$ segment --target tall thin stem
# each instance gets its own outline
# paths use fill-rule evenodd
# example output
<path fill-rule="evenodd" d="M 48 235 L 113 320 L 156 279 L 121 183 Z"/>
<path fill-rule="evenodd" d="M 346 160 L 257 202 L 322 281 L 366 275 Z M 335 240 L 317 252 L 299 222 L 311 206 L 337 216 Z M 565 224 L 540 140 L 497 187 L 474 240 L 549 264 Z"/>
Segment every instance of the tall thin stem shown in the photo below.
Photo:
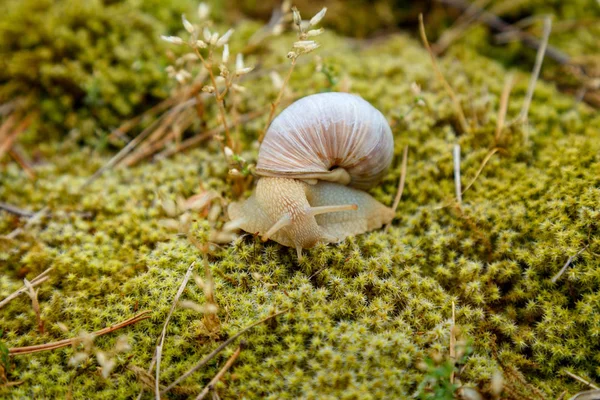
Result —
<path fill-rule="evenodd" d="M 261 143 L 274 117 L 275 112 L 280 102 L 286 87 L 289 81 L 293 71 L 296 64 L 296 58 L 293 58 L 291 64 L 290 68 L 276 99 L 271 105 L 271 110 L 267 121 L 265 127 L 262 132 L 258 140 L 260 144 Z"/>

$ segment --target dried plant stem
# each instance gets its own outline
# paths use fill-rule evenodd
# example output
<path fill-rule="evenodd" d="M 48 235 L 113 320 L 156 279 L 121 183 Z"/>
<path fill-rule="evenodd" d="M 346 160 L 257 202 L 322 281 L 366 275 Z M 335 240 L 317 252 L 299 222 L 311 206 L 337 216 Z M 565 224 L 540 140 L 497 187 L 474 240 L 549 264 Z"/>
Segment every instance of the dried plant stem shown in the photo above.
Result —
<path fill-rule="evenodd" d="M 456 322 L 455 303 L 456 302 L 452 301 L 452 319 L 450 331 L 450 341 L 449 348 L 450 358 L 455 364 L 456 360 L 456 332 L 455 330 Z M 454 370 L 450 377 L 450 382 L 454 384 Z"/>
<path fill-rule="evenodd" d="M 172 389 L 199 369 L 205 365 L 217 355 L 221 351 L 230 344 L 236 340 L 242 335 L 248 331 L 256 326 L 261 324 L 289 311 L 289 309 L 283 311 L 277 312 L 256 322 L 245 328 L 240 331 L 228 339 L 219 346 L 194 366 L 190 369 L 168 386 L 159 393 L 163 395 Z"/>
<path fill-rule="evenodd" d="M 174 113 L 178 113 L 180 109 L 195 104 L 196 99 L 192 98 L 174 107 L 168 112 L 162 115 L 145 129 L 114 156 L 103 166 L 99 169 L 81 186 L 80 191 L 86 188 L 98 178 L 107 170 L 113 168 L 118 163 L 140 143 L 153 133 L 158 126 L 162 123 L 163 119 L 168 117 Z"/>
<path fill-rule="evenodd" d="M 30 282 L 32 288 L 38 286 L 50 278 L 47 276 L 53 269 L 53 267 L 50 267 L 34 278 Z M 13 293 L 0 302 L 0 308 L 1 308 L 20 295 L 29 291 L 29 288 L 25 285 Z"/>
<path fill-rule="evenodd" d="M 399 205 L 403 192 L 405 184 L 406 175 L 407 167 L 408 149 L 408 145 L 404 146 L 401 173 L 398 189 L 392 206 L 392 209 L 395 213 Z M 384 232 L 387 232 L 392 222 L 391 220 L 385 227 Z"/>
<path fill-rule="evenodd" d="M 276 109 L 281 101 L 284 92 L 288 84 L 296 64 L 296 58 L 293 58 L 290 67 L 281 87 L 276 99 L 271 105 L 270 113 L 264 128 L 259 137 L 258 141 L 261 143 L 274 117 Z"/>
<path fill-rule="evenodd" d="M 196 146 L 215 135 L 220 133 L 224 130 L 223 126 L 219 126 L 203 133 L 182 141 L 178 147 L 166 149 L 156 155 L 156 158 L 166 158 L 183 151 L 185 151 Z M 262 115 L 266 110 L 261 109 L 242 115 L 239 119 L 238 123 L 242 124 L 246 123 Z"/>
<path fill-rule="evenodd" d="M 29 211 L 21 209 L 17 207 L 6 203 L 0 202 L 0 210 L 2 210 L 20 217 L 26 217 L 28 218 L 33 216 L 34 212 Z"/>
<path fill-rule="evenodd" d="M 499 141 L 504 127 L 510 93 L 513 85 L 514 77 L 512 74 L 509 74 L 506 79 L 501 95 L 496 128 L 494 138 L 496 145 Z"/>
<path fill-rule="evenodd" d="M 455 144 L 453 148 L 454 175 L 455 187 L 456 199 L 459 205 L 462 201 L 461 178 L 461 149 L 459 144 Z"/>
<path fill-rule="evenodd" d="M 0 159 L 10 150 L 14 143 L 17 137 L 24 131 L 28 128 L 36 114 L 35 112 L 32 112 L 22 119 L 17 126 L 10 132 L 11 127 L 14 123 L 13 115 L 10 116 L 0 128 Z"/>
<path fill-rule="evenodd" d="M 36 353 L 38 352 L 52 350 L 76 344 L 82 339 L 77 337 L 75 338 L 67 339 L 55 342 L 39 345 L 15 348 L 9 348 L 9 355 L 18 355 Z M 148 314 L 152 311 L 146 310 L 124 321 L 117 324 L 92 333 L 92 335 L 96 337 L 110 333 L 122 328 L 136 323 L 151 317 Z"/>
<path fill-rule="evenodd" d="M 438 79 L 442 84 L 451 99 L 461 127 L 463 132 L 469 132 L 469 128 L 463 111 L 459 101 L 451 86 L 449 84 L 441 72 L 434 54 L 431 48 L 426 35 L 423 19 L 423 15 L 419 13 L 419 26 L 421 38 L 430 56 L 434 70 Z"/>
<path fill-rule="evenodd" d="M 462 192 L 463 195 L 471 186 L 472 186 L 479 176 L 483 170 L 486 165 L 494 154 L 501 150 L 497 147 L 496 147 L 491 150 L 490 150 L 482 162 L 481 166 L 480 167 L 471 181 L 465 188 Z"/>
<path fill-rule="evenodd" d="M 217 84 L 215 76 L 213 71 L 212 58 L 212 49 L 209 53 L 208 60 L 203 57 L 196 46 L 194 49 L 197 56 L 201 61 L 204 67 L 208 72 L 214 91 L 215 99 L 219 110 L 220 116 L 221 121 L 223 125 L 225 136 L 225 145 L 231 148 L 233 147 L 233 144 L 229 128 L 227 123 L 226 116 L 226 112 L 224 103 L 223 99 L 228 89 L 228 84 L 222 93 L 219 93 Z"/>
<path fill-rule="evenodd" d="M 239 356 L 243 347 L 243 341 L 221 369 L 203 390 L 196 398 L 196 400 L 201 400 L 205 398 L 207 394 L 211 391 L 218 382 L 229 369 L 233 364 Z"/>
<path fill-rule="evenodd" d="M 158 343 L 156 347 L 156 351 L 148 371 L 150 373 L 156 363 L 155 388 L 156 399 L 160 400 L 160 366 L 163 347 L 167 331 L 167 327 L 170 321 L 170 319 L 185 288 L 192 274 L 195 262 L 192 262 L 188 269 L 180 286 L 173 300 L 171 307 L 163 325 L 163 328 Z"/>
<path fill-rule="evenodd" d="M 585 379 L 566 370 L 563 370 L 563 374 L 564 373 L 574 379 L 582 383 L 590 388 L 597 390 L 600 390 L 600 387 L 599 387 L 595 385 L 591 382 Z"/>
<path fill-rule="evenodd" d="M 579 250 L 574 256 L 570 256 L 564 265 L 561 269 L 551 280 L 552 283 L 556 283 L 565 272 L 575 258 L 576 258 L 584 252 L 589 246 L 589 244 Z"/>
<path fill-rule="evenodd" d="M 35 172 L 28 162 L 19 149 L 19 147 L 16 143 L 8 152 L 11 157 L 18 163 L 25 172 L 30 180 L 34 180 L 36 176 Z"/>
<path fill-rule="evenodd" d="M 30 298 L 32 302 L 32 307 L 35 314 L 38 325 L 38 331 L 42 336 L 44 333 L 44 324 L 41 315 L 39 303 L 38 298 L 38 289 L 34 289 L 31 283 L 26 279 L 24 279 L 24 283 L 27 289 Z"/>
<path fill-rule="evenodd" d="M 544 21 L 544 27 L 542 39 L 536 55 L 536 60 L 527 92 L 526 97 L 519 116 L 518 121 L 525 123 L 527 123 L 528 113 L 533 96 L 537 80 L 538 80 L 551 31 L 552 21 L 550 17 L 546 17 Z"/>

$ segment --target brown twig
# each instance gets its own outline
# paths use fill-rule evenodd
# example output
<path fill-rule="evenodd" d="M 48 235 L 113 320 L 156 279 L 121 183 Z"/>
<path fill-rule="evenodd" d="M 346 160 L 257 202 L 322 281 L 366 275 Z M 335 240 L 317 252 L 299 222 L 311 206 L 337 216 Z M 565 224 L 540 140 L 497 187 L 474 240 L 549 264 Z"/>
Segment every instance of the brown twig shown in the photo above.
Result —
<path fill-rule="evenodd" d="M 30 281 L 31 286 L 34 287 L 38 286 L 50 278 L 48 276 L 49 271 L 50 273 L 53 269 L 53 267 L 50 267 Z M 23 287 L 14 292 L 10 295 L 0 302 L 0 308 L 4 307 L 7 304 L 15 298 L 22 294 L 27 292 L 29 290 L 27 286 L 24 285 Z"/>
<path fill-rule="evenodd" d="M 219 346 L 194 366 L 178 378 L 171 384 L 161 391 L 161 395 L 165 394 L 206 364 L 213 358 L 221 351 L 230 344 L 236 340 L 242 335 L 254 327 L 272 319 L 282 314 L 286 313 L 291 310 L 287 309 L 273 314 L 258 321 L 243 329 L 228 339 Z"/>
<path fill-rule="evenodd" d="M 403 154 L 401 172 L 398 189 L 393 203 L 392 209 L 395 215 L 395 213 L 398 207 L 404 190 L 407 167 L 408 149 L 408 145 L 404 146 Z M 391 220 L 385 227 L 384 232 L 387 232 L 392 222 Z"/>
<path fill-rule="evenodd" d="M 54 342 L 38 345 L 14 348 L 9 348 L 9 355 L 19 355 L 28 354 L 51 350 L 77 344 L 81 339 L 77 337 Z M 148 310 L 140 313 L 124 321 L 112 326 L 104 328 L 91 334 L 96 337 L 104 335 L 115 331 L 122 328 L 152 317 L 148 314 L 152 311 Z"/>
<path fill-rule="evenodd" d="M 457 97 L 452 88 L 443 75 L 439 67 L 435 56 L 428 41 L 425 30 L 423 19 L 423 15 L 419 13 L 419 28 L 422 41 L 431 58 L 432 64 L 437 77 L 450 97 L 459 121 L 461 128 L 463 132 L 469 132 L 469 128 L 463 110 Z"/>
<path fill-rule="evenodd" d="M 491 149 L 486 156 L 483 161 L 475 176 L 465 188 L 462 192 L 463 195 L 475 182 L 483 170 L 486 165 L 494 154 L 501 150 L 499 149 L 501 148 L 496 147 L 492 149 Z"/>
<path fill-rule="evenodd" d="M 244 346 L 244 341 L 242 341 L 238 347 L 232 355 L 221 369 L 210 382 L 203 390 L 194 400 L 202 400 L 214 387 L 223 376 L 229 369 L 233 364 L 239 356 Z"/>

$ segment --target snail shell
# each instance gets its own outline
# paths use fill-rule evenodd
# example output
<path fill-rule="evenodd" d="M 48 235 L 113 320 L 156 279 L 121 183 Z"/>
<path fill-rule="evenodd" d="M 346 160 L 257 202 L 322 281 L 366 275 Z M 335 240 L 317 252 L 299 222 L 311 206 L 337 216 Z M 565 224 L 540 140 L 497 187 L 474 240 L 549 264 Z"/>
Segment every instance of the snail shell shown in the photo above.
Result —
<path fill-rule="evenodd" d="M 393 136 L 387 121 L 380 111 L 358 96 L 345 93 L 330 92 L 307 96 L 295 102 L 287 108 L 272 122 L 260 147 L 256 172 L 260 176 L 291 178 L 314 182 L 315 179 L 334 182 L 360 189 L 367 189 L 377 184 L 383 177 L 393 158 Z"/>

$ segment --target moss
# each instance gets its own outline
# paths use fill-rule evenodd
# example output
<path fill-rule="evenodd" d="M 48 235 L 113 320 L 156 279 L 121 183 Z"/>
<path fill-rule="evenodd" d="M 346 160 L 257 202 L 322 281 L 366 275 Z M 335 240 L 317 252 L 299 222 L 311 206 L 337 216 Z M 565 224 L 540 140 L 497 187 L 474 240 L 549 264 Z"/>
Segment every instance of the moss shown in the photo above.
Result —
<path fill-rule="evenodd" d="M 306 259 L 298 264 L 294 250 L 245 236 L 216 249 L 210 260 L 221 323 L 220 341 L 277 309 L 294 308 L 271 324 L 260 325 L 244 337 L 248 344 L 217 390 L 222 398 L 404 398 L 414 394 L 427 375 L 418 364 L 434 354 L 448 354 L 453 300 L 456 304 L 456 321 L 474 346 L 462 376 L 463 382 L 488 394 L 490 381 L 497 369 L 516 368 L 547 397 L 578 392 L 580 385 L 559 373 L 563 368 L 599 381 L 600 288 L 599 227 L 600 170 L 599 116 L 548 84 L 539 81 L 526 128 L 515 124 L 503 132 L 503 152 L 495 154 L 457 208 L 451 200 L 454 192 L 452 146 L 461 143 L 463 186 L 473 178 L 492 145 L 500 95 L 507 70 L 467 47 L 440 61 L 473 125 L 472 132 L 456 137 L 453 107 L 431 70 L 427 53 L 411 38 L 400 35 L 361 50 L 332 34 L 323 36 L 323 60 L 335 74 L 350 76 L 352 89 L 394 118 L 396 160 L 387 178 L 371 193 L 389 205 L 396 191 L 403 146 L 410 145 L 407 184 L 394 226 L 387 233 L 379 231 L 351 238 L 336 246 L 319 246 L 308 251 Z M 153 317 L 121 331 L 132 346 L 131 352 L 115 356 L 116 366 L 108 378 L 102 378 L 95 356 L 73 367 L 68 361 L 79 349 L 69 348 L 15 357 L 7 378 L 24 382 L 13 388 L 0 387 L 0 396 L 15 397 L 131 398 L 144 387 L 135 368 L 147 368 L 174 295 L 188 266 L 195 261 L 201 274 L 199 253 L 185 238 L 168 230 L 160 221 L 167 217 L 156 192 L 189 198 L 203 186 L 231 199 L 225 162 L 214 145 L 154 163 L 111 170 L 82 193 L 77 189 L 107 158 L 68 139 L 43 145 L 44 163 L 36 165 L 37 180 L 31 182 L 15 163 L 1 166 L 0 200 L 34 211 L 48 206 L 50 213 L 28 226 L 12 215 L 0 213 L 0 234 L 22 226 L 25 232 L 17 239 L 0 241 L 0 299 L 20 287 L 23 277 L 31 278 L 52 265 L 50 280 L 40 286 L 39 299 L 47 331 L 40 335 L 29 299 L 22 295 L 1 310 L 2 341 L 10 347 L 47 343 L 100 329 L 149 308 Z M 171 382 L 218 345 L 218 339 L 206 337 L 199 315 L 194 310 L 177 308 L 170 323 L 161 366 L 161 382 Z M 332 89 L 332 82 L 309 62 L 298 67 L 290 84 L 297 96 Z M 199 392 L 234 351 L 233 345 L 168 396 L 179 399 Z M 240 107 L 255 110 L 273 99 L 276 93 L 265 76 L 243 82 L 252 95 Z M 528 74 L 520 72 L 508 106 L 509 119 L 517 116 L 526 91 Z M 264 60 L 267 67 L 284 62 L 289 36 L 269 42 L 271 53 Z M 201 214 L 194 214 L 193 234 L 205 242 L 210 226 Z M 99 350 L 112 351 L 118 334 L 99 337 L 93 342 Z M 190 282 L 182 298 L 203 304 L 204 293 Z M 550 281 L 567 259 L 587 246 L 557 283 Z M 243 135 L 248 144 L 257 137 L 263 120 L 245 125 Z M 413 81 L 421 85 L 424 107 L 414 107 Z M 526 386 L 513 387 L 512 391 L 527 397 Z M 243 156 L 252 161 L 257 151 L 249 149 Z"/>

